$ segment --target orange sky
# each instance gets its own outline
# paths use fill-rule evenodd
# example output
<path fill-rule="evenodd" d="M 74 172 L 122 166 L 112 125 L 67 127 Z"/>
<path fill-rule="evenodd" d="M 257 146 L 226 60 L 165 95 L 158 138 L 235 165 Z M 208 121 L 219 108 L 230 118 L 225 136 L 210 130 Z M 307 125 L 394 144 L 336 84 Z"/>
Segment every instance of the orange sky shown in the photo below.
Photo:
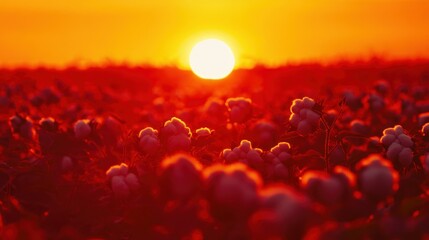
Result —
<path fill-rule="evenodd" d="M 226 0 L 166 0 L 162 1 L 136 0 L 66 0 L 60 1 L 34 0 L 0 0 L 0 66 L 33 65 L 43 64 L 61 66 L 72 63 L 84 64 L 89 63 L 103 63 L 107 59 L 117 62 L 127 61 L 134 64 L 145 63 L 160 65 L 178 64 L 185 67 L 190 47 L 199 39 L 210 37 L 218 37 L 231 44 L 240 67 L 249 66 L 257 62 L 273 65 L 291 61 L 301 61 L 318 59 L 327 60 L 343 57 L 364 57 L 372 54 L 385 55 L 391 58 L 400 57 L 429 57 L 429 0 L 423 0 Z"/>

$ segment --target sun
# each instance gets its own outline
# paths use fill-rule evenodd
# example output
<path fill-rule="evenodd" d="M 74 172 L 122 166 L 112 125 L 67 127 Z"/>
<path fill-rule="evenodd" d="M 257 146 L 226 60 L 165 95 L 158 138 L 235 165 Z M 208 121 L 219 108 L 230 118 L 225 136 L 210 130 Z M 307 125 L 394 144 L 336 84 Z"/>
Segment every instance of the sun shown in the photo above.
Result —
<path fill-rule="evenodd" d="M 233 53 L 230 47 L 224 42 L 220 40 L 216 39 L 207 39 L 197 43 L 191 50 L 189 60 L 190 66 L 192 70 L 195 74 L 201 78 L 206 79 L 215 80 L 222 79 L 229 75 L 234 68 L 235 64 L 235 58 Z"/>

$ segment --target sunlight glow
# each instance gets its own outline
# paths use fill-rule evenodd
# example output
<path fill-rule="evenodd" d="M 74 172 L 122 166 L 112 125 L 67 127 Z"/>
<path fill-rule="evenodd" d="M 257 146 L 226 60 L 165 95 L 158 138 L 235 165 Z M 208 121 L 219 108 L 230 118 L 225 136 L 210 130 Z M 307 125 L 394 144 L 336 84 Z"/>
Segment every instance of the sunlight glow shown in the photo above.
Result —
<path fill-rule="evenodd" d="M 230 47 L 224 42 L 220 40 L 216 39 L 207 39 L 198 43 L 192 48 L 189 59 L 190 66 L 193 72 L 198 76 L 204 79 L 216 80 L 224 78 L 230 74 L 234 68 L 235 64 L 235 58 L 233 53 Z"/>

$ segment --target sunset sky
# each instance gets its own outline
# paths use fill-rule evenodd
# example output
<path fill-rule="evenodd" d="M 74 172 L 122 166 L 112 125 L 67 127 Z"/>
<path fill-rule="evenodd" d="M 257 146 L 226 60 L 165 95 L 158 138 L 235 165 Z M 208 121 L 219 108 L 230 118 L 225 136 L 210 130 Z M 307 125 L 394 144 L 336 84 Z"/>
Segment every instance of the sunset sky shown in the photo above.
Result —
<path fill-rule="evenodd" d="M 120 62 L 125 61 L 134 64 L 172 65 L 187 66 L 187 60 L 190 49 L 198 40 L 210 37 L 221 38 L 231 46 L 236 56 L 239 67 L 247 67 L 257 63 L 275 65 L 291 61 L 328 60 L 347 57 L 356 58 L 372 55 L 384 55 L 390 58 L 419 57 L 429 57 L 429 1 L 425 0 L 237 0 L 203 0 L 197 1 L 189 0 L 141 1 L 121 0 L 54 1 L 44 0 L 1 0 L 0 5 L 0 66 L 36 65 L 63 66 L 69 64 L 94 64 L 109 61 Z"/>

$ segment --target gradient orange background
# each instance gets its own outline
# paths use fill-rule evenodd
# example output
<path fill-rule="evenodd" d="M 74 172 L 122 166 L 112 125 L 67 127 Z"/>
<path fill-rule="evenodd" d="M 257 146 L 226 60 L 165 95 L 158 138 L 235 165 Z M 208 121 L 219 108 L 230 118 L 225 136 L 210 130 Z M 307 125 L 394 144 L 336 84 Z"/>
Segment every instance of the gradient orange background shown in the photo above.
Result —
<path fill-rule="evenodd" d="M 246 67 L 258 63 L 274 65 L 292 61 L 327 60 L 343 57 L 359 58 L 374 54 L 386 56 L 390 58 L 417 57 L 429 57 L 429 1 L 423 0 L 262 0 L 202 0 L 198 1 L 186 0 L 153 1 L 109 0 L 68 1 L 30 0 L 2 0 L 0 4 L 0 66 L 36 65 L 63 66 L 69 64 L 103 63 L 108 60 L 120 63 L 124 61 L 134 64 L 173 65 L 187 67 L 187 58 L 191 47 L 197 40 L 207 37 L 218 37 L 229 43 L 235 52 L 239 66 Z"/>

